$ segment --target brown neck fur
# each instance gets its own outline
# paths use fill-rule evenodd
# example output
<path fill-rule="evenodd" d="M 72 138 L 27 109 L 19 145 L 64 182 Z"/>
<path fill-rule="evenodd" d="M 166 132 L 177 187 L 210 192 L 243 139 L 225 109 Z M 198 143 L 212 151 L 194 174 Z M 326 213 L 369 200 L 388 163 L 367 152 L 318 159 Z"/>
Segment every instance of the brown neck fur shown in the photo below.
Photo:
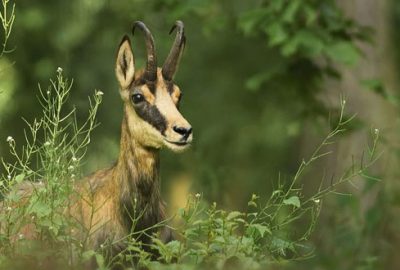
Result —
<path fill-rule="evenodd" d="M 119 207 L 123 225 L 129 230 L 138 231 L 149 227 L 159 222 L 163 219 L 163 214 L 162 203 L 159 184 L 159 150 L 152 148 L 148 148 L 138 143 L 135 139 L 135 135 L 130 133 L 127 122 L 127 118 L 125 115 L 122 125 L 120 149 L 119 158 L 113 172 L 113 178 L 117 183 L 120 188 L 116 203 Z M 140 217 L 140 218 L 133 229 L 133 219 Z"/>

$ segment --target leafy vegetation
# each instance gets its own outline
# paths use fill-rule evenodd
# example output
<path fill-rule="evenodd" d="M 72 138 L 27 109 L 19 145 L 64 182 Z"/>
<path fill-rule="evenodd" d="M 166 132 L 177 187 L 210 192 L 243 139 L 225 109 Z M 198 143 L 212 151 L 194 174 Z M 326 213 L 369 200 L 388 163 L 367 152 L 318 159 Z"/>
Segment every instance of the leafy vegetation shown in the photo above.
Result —
<path fill-rule="evenodd" d="M 355 67 L 360 75 L 370 74 L 362 68 L 379 69 L 392 55 L 379 55 L 379 61 L 364 63 L 371 49 L 376 51 L 378 33 L 350 18 L 343 1 L 325 0 L 268 0 L 118 1 L 19 1 L 16 9 L 12 0 L 2 0 L 0 36 L 0 119 L 1 193 L 5 198 L 0 224 L 9 224 L 10 231 L 0 230 L 0 269 L 23 268 L 34 265 L 40 268 L 84 267 L 93 257 L 100 269 L 107 269 L 113 264 L 127 262 L 156 269 L 225 268 L 364 269 L 391 268 L 398 266 L 396 254 L 399 198 L 396 180 L 399 174 L 396 166 L 391 166 L 392 152 L 399 156 L 398 143 L 388 134 L 399 127 L 386 122 L 390 105 L 398 106 L 397 89 L 387 87 L 384 77 L 362 77 L 362 86 L 372 91 L 348 96 L 350 115 L 346 113 L 343 102 L 331 102 L 343 90 L 336 86 L 346 69 L 346 78 L 361 79 L 347 72 Z M 130 31 L 130 22 L 139 19 L 145 21 L 154 34 L 160 62 L 173 40 L 166 34 L 175 19 L 184 20 L 188 44 L 176 81 L 185 94 L 181 108 L 195 128 L 195 143 L 192 150 L 180 156 L 163 153 L 162 174 L 164 196 L 172 202 L 178 197 L 187 198 L 186 206 L 167 222 L 175 231 L 178 239 L 165 245 L 155 238 L 152 248 L 159 251 L 159 261 L 152 261 L 134 235 L 128 236 L 128 251 L 108 261 L 107 244 L 100 250 L 86 250 L 85 243 L 70 231 L 79 229 L 79 225 L 64 217 L 61 206 L 68 205 L 72 186 L 82 176 L 111 162 L 117 154 L 121 112 L 118 108 L 120 101 L 113 73 L 115 50 L 123 33 Z M 63 77 L 66 72 L 59 70 L 49 89 L 40 90 L 38 95 L 42 106 L 38 105 L 33 93 L 37 82 L 48 81 L 59 64 L 77 81 L 74 85 Z M 25 185 L 24 179 L 35 183 L 35 194 L 21 207 L 14 206 L 23 199 L 14 187 Z M 358 109 L 380 113 L 382 122 L 354 119 L 351 114 Z M 30 241 L 19 231 L 26 223 L 35 223 L 41 241 Z M 138 67 L 144 64 L 143 43 L 135 37 L 132 42 Z M 392 0 L 390 11 L 392 27 L 400 20 L 399 4 Z M 362 143 L 357 135 L 369 133 L 371 129 L 370 148 L 365 151 L 358 148 Z M 313 155 L 309 146 L 319 145 L 322 133 L 329 134 Z M 89 116 L 86 99 L 92 89 L 99 89 L 91 99 Z M 179 196 L 167 193 L 169 185 L 180 191 Z M 190 184 L 192 196 L 179 188 Z M 399 40 L 398 33 L 392 30 L 392 36 L 390 42 Z M 384 164 L 372 167 L 378 155 Z M 351 154 L 344 156 L 340 148 L 348 147 Z M 378 138 L 383 140 L 384 153 L 377 145 Z M 96 120 L 102 123 L 102 128 L 94 130 Z M 370 12 L 384 12 L 371 6 Z M 375 130 L 375 125 L 381 125 L 382 131 Z M 355 196 L 347 196 L 349 191 L 355 191 Z M 97 110 L 101 100 L 104 109 Z M 382 45 L 380 52 L 389 50 Z M 380 73 L 388 74 L 386 67 Z M 325 196 L 333 193 L 341 196 Z"/>
<path fill-rule="evenodd" d="M 73 203 L 74 185 L 75 181 L 80 175 L 79 164 L 83 159 L 90 140 L 90 135 L 96 125 L 95 118 L 103 94 L 98 90 L 89 101 L 90 106 L 88 119 L 81 126 L 77 122 L 75 109 L 68 110 L 64 108 L 73 84 L 63 77 L 62 69 L 58 68 L 56 78 L 46 90 L 39 88 L 39 100 L 44 114 L 32 123 L 26 122 L 28 129 L 25 133 L 25 141 L 18 152 L 17 143 L 10 135 L 7 139 L 13 159 L 10 163 L 3 160 L 4 172 L 1 181 L 3 199 L 0 220 L 1 262 L 13 268 L 13 258 L 17 258 L 23 263 L 41 266 L 44 262 L 48 261 L 60 267 L 66 265 L 71 268 L 83 267 L 86 261 L 94 257 L 100 269 L 108 269 L 118 264 L 125 264 L 153 269 L 162 268 L 202 268 L 206 266 L 221 269 L 227 266 L 238 268 L 262 269 L 278 260 L 290 260 L 307 257 L 313 254 L 312 249 L 307 243 L 317 223 L 323 200 L 327 194 L 336 192 L 339 185 L 351 181 L 357 176 L 368 177 L 368 171 L 376 159 L 375 155 L 379 132 L 375 131 L 367 159 L 351 165 L 342 175 L 328 183 L 322 182 L 317 191 L 311 196 L 304 195 L 298 183 L 304 171 L 316 161 L 332 153 L 325 148 L 334 142 L 333 139 L 345 131 L 346 125 L 349 121 L 344 118 L 345 99 L 341 101 L 342 107 L 337 125 L 327 136 L 309 159 L 302 161 L 293 179 L 287 183 L 281 181 L 265 203 L 256 193 L 252 195 L 246 211 L 228 211 L 218 208 L 216 203 L 209 205 L 202 201 L 200 193 L 189 197 L 186 207 L 179 210 L 177 218 L 180 224 L 174 229 L 177 239 L 165 244 L 154 235 L 151 248 L 160 255 L 155 262 L 151 254 L 142 249 L 142 243 L 136 241 L 138 235 L 147 231 L 136 232 L 121 241 L 128 242 L 127 249 L 111 259 L 107 254 L 108 248 L 119 243 L 105 242 L 99 250 L 86 250 L 88 238 L 79 238 L 73 232 L 81 228 L 65 214 L 65 209 Z M 38 238 L 33 240 L 25 233 L 24 227 L 33 225 Z M 300 221 L 307 222 L 304 231 L 299 230 L 293 231 L 293 227 Z M 34 251 L 38 244 L 44 249 L 38 255 Z M 33 194 L 27 194 L 30 186 Z M 153 225 L 159 227 L 168 223 Z"/>
<path fill-rule="evenodd" d="M 0 57 L 4 54 L 10 52 L 8 48 L 8 41 L 10 37 L 13 28 L 15 17 L 15 4 L 11 4 L 10 0 L 2 0 L 2 11 L 0 14 L 0 20 L 2 25 L 3 35 L 3 39 L 1 44 Z"/>

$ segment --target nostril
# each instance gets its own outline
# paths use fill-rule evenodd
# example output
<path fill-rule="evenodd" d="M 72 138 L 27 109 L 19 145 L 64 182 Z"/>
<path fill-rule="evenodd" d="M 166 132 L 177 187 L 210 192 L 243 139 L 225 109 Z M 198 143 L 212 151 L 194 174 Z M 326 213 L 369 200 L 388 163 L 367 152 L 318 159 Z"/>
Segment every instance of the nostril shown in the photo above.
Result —
<path fill-rule="evenodd" d="M 187 138 L 191 133 L 192 132 L 192 128 L 190 127 L 191 128 L 187 128 L 175 126 L 174 125 L 173 129 L 175 132 Z"/>
<path fill-rule="evenodd" d="M 174 131 L 181 135 L 185 135 L 187 130 L 186 129 L 186 128 L 174 126 L 173 129 Z"/>

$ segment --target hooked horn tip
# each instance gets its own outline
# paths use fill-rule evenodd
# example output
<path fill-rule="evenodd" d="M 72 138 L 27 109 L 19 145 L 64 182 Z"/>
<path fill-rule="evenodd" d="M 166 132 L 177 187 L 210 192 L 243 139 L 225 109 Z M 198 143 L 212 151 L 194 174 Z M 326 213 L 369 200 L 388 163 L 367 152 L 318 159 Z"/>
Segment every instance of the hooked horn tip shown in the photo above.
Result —
<path fill-rule="evenodd" d="M 142 21 L 135 21 L 133 24 L 132 31 L 132 35 L 134 35 L 135 30 L 137 26 L 142 27 L 142 28 L 146 26 L 145 25 Z"/>
<path fill-rule="evenodd" d="M 172 34 L 177 27 L 179 28 L 178 31 L 181 30 L 183 30 L 184 26 L 183 22 L 179 20 L 177 20 L 174 24 L 169 32 L 169 34 Z"/>

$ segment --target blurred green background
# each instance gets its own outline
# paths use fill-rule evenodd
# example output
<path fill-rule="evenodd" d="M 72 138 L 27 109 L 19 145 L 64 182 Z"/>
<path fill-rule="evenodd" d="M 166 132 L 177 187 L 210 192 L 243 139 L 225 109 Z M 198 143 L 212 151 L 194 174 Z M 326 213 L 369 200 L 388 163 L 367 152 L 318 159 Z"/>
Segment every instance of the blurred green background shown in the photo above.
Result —
<path fill-rule="evenodd" d="M 67 76 L 75 79 L 69 106 L 76 106 L 82 120 L 87 116 L 87 97 L 97 89 L 105 93 L 98 119 L 101 124 L 94 133 L 84 168 L 85 173 L 110 165 L 116 158 L 118 153 L 122 106 L 114 73 L 115 52 L 123 34 L 130 32 L 133 21 L 143 19 L 155 37 L 160 67 L 174 41 L 168 32 L 176 19 L 184 20 L 187 44 L 176 80 L 184 93 L 181 110 L 194 128 L 195 141 L 191 150 L 179 155 L 163 151 L 161 161 L 163 191 L 171 209 L 184 205 L 187 192 L 200 193 L 210 202 L 215 201 L 226 209 L 244 209 L 252 192 L 266 198 L 279 181 L 290 180 L 302 159 L 308 157 L 329 130 L 337 115 L 340 95 L 346 97 L 347 117 L 357 114 L 348 131 L 332 147 L 334 154 L 318 162 L 301 182 L 306 194 L 315 191 L 324 175 L 328 178 L 337 176 L 355 159 L 360 161 L 371 130 L 380 129 L 382 155 L 371 173 L 383 181 L 357 181 L 355 185 L 344 186 L 342 191 L 351 192 L 353 196 L 330 196 L 323 206 L 321 218 L 310 244 L 315 247 L 315 257 L 288 265 L 295 269 L 398 269 L 400 262 L 397 253 L 400 243 L 399 135 L 399 91 L 400 54 L 396 45 L 400 40 L 400 2 L 393 0 L 376 1 L 372 0 L 192 0 L 188 1 L 168 0 L 147 1 L 143 0 L 119 1 L 104 0 L 38 1 L 27 0 L 16 2 L 16 19 L 9 46 L 16 49 L 0 59 L 0 157 L 8 157 L 7 135 L 22 143 L 24 124 L 21 117 L 31 120 L 41 112 L 37 100 L 39 82 L 45 88 L 59 66 Z M 139 35 L 132 39 L 137 66 L 143 66 L 145 54 L 143 38 Z"/>

